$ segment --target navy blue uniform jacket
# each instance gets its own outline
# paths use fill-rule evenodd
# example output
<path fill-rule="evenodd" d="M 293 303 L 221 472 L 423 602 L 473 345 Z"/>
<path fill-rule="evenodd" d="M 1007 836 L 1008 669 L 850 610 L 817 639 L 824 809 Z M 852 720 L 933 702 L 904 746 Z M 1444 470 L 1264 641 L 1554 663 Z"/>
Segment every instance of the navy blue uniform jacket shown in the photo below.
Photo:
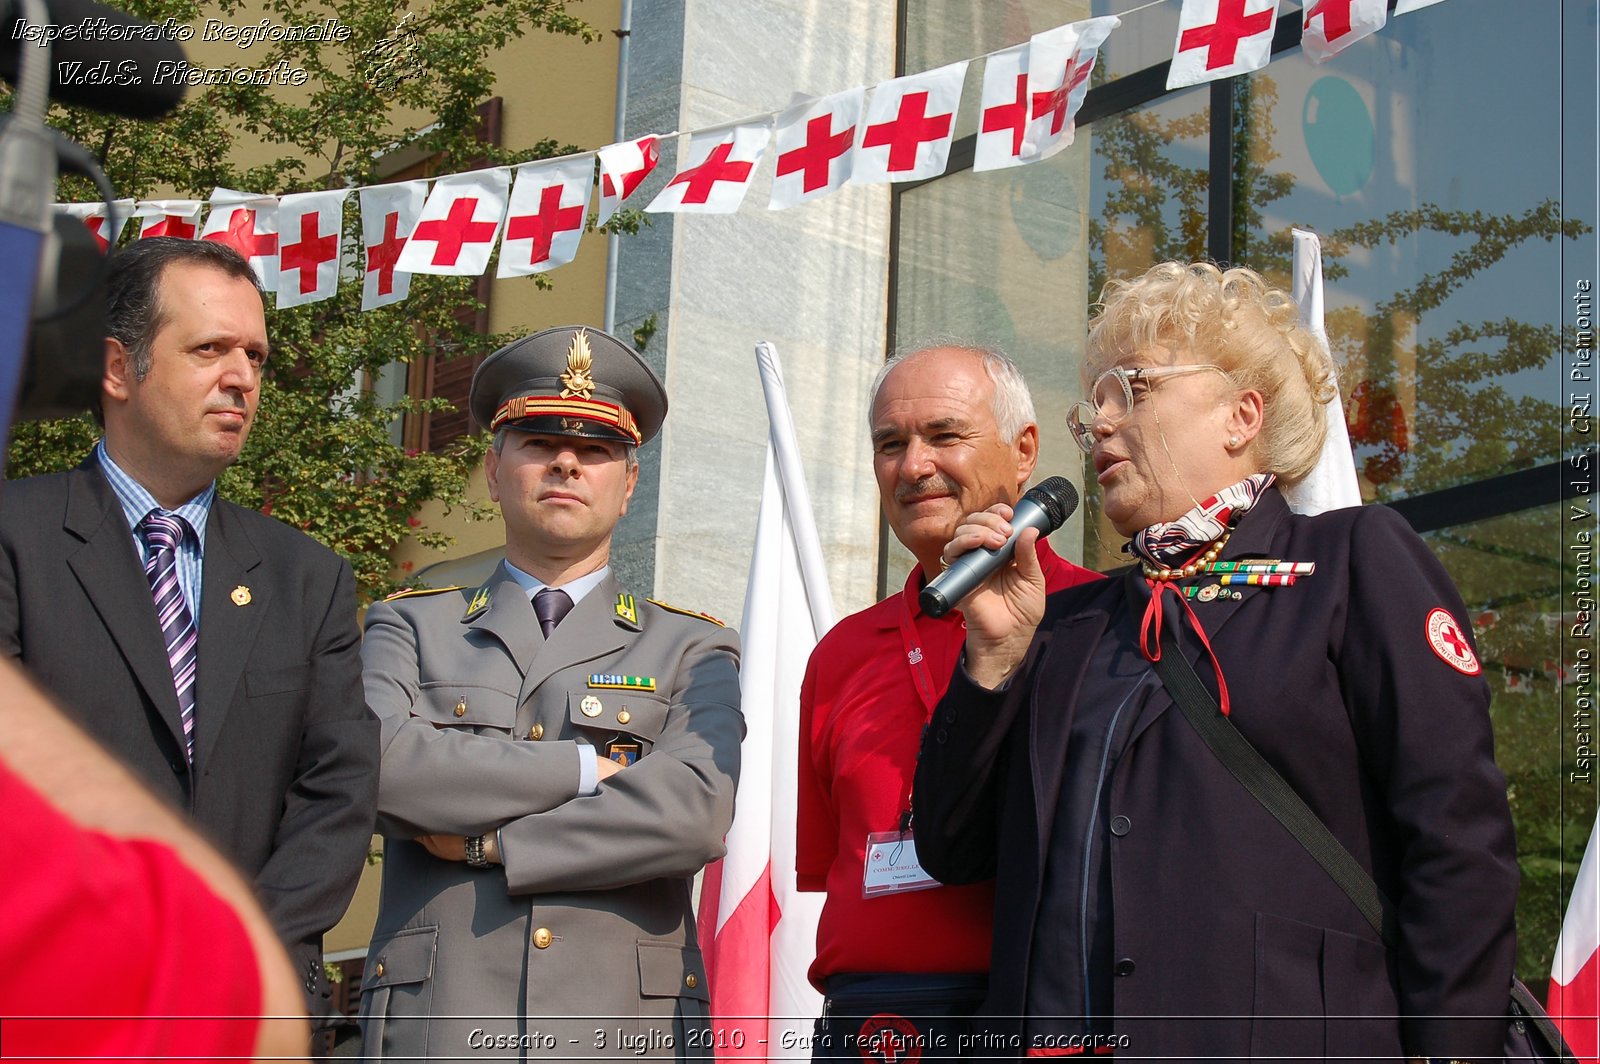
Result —
<path fill-rule="evenodd" d="M 1493 762 L 1488 689 L 1474 657 L 1455 668 L 1429 644 L 1428 615 L 1440 606 L 1455 620 L 1449 636 L 1471 638 L 1465 607 L 1439 562 L 1397 513 L 1374 505 L 1303 518 L 1270 489 L 1237 528 L 1221 557 L 1315 561 L 1316 572 L 1288 588 L 1242 588 L 1243 599 L 1193 603 L 1228 678 L 1232 721 L 1309 804 L 1397 904 L 1401 945 L 1392 955 L 1338 886 L 1217 760 L 1162 689 L 1147 703 L 1110 775 L 1106 796 L 1122 834 L 1108 833 L 1114 916 L 1114 1030 L 1127 1038 L 1116 1056 L 1225 1057 L 1421 1056 L 1472 1059 L 1500 1054 L 1514 949 L 1513 912 L 1519 878 L 1504 779 Z M 918 854 L 929 873 L 948 883 L 998 876 L 988 1027 L 999 1036 L 1018 1032 L 1033 958 L 1040 880 L 1058 802 L 1065 745 L 1087 662 L 1100 639 L 1134 640 L 1144 601 L 1127 609 L 1128 580 L 1113 579 L 1052 594 L 1032 649 L 1012 681 L 994 693 L 975 686 L 960 667 L 925 736 L 914 788 Z M 1215 693 L 1212 665 L 1192 638 L 1184 645 L 1203 682 Z M 1182 609 L 1168 591 L 1166 614 Z"/>

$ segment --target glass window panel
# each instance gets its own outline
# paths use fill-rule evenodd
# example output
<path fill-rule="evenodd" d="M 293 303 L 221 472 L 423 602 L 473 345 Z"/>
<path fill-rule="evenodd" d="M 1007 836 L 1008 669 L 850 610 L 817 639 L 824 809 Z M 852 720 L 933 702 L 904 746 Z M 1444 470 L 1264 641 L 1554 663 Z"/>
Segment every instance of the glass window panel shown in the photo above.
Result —
<path fill-rule="evenodd" d="M 1398 498 L 1559 459 L 1561 375 L 1557 362 L 1565 310 L 1562 259 L 1577 236 L 1593 241 L 1594 205 L 1562 204 L 1562 153 L 1594 158 L 1595 129 L 1563 126 L 1560 22 L 1549 18 L 1511 18 L 1496 0 L 1457 0 L 1389 21 L 1383 30 L 1318 66 L 1296 50 L 1235 85 L 1237 175 L 1234 259 L 1287 284 L 1291 225 L 1313 228 L 1324 237 L 1329 336 L 1343 370 L 1343 392 L 1365 498 Z"/>

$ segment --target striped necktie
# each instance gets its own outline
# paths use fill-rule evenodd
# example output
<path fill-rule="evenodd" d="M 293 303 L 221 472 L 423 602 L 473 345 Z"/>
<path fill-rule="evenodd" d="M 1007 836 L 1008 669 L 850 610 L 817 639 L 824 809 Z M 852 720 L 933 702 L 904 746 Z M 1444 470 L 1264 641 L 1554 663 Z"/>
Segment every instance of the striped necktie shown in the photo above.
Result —
<path fill-rule="evenodd" d="M 189 527 L 182 517 L 156 509 L 151 511 L 139 525 L 138 530 L 147 548 L 148 557 L 145 567 L 174 682 L 186 747 L 188 761 L 192 764 L 194 755 L 194 690 L 197 666 L 197 634 L 191 613 L 178 580 L 177 549 Z"/>

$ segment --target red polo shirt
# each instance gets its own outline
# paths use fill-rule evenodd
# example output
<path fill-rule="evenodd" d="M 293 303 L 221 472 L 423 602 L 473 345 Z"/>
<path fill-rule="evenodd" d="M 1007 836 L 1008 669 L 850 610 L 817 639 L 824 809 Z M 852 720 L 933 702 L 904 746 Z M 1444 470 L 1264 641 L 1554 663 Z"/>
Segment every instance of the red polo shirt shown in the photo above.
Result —
<path fill-rule="evenodd" d="M 802 689 L 796 868 L 799 889 L 826 892 L 809 980 L 820 989 L 825 978 L 838 973 L 985 973 L 989 968 L 993 897 L 991 882 L 863 898 L 862 891 L 868 833 L 895 831 L 907 809 L 923 727 L 953 674 L 965 636 L 965 623 L 959 610 L 936 620 L 923 614 L 916 600 L 923 584 L 920 568 L 914 568 L 901 592 L 838 622 L 818 644 L 809 661 Z M 1041 540 L 1038 554 L 1050 593 L 1100 576 L 1061 559 Z M 931 701 L 917 689 L 925 681 Z"/>

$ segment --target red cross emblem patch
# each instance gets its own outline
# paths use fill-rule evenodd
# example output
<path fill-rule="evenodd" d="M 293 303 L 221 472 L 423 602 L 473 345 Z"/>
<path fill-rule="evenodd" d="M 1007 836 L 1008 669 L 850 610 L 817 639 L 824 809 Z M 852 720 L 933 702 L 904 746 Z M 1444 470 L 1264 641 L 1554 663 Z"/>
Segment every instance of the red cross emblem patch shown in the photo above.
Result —
<path fill-rule="evenodd" d="M 1455 618 L 1443 607 L 1435 607 L 1428 615 L 1426 621 L 1426 631 L 1428 643 L 1438 657 L 1451 666 L 1466 675 L 1477 675 L 1482 670 L 1479 662 Z"/>
<path fill-rule="evenodd" d="M 867 1061 L 881 1061 L 885 1064 L 915 1064 L 923 1055 L 923 1039 L 916 1026 L 904 1017 L 889 1013 L 880 1013 L 868 1018 L 862 1025 L 857 1036 L 857 1046 L 860 1056 Z"/>

